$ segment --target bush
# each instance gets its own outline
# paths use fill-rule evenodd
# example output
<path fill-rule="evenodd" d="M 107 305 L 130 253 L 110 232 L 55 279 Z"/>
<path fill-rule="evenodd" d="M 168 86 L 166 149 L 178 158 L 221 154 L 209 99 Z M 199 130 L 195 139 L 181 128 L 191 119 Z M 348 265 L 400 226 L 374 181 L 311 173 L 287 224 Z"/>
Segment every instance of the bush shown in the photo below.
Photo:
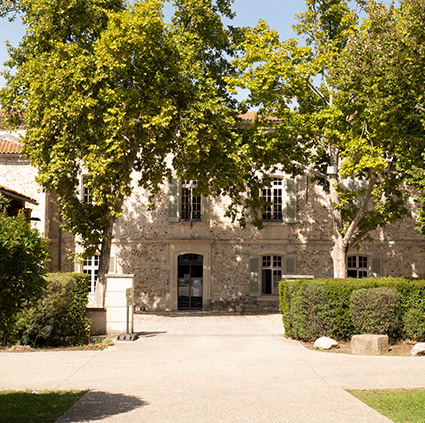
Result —
<path fill-rule="evenodd" d="M 299 291 L 298 289 L 292 299 L 291 315 L 290 319 L 291 325 L 288 335 L 301 340 L 307 341 L 318 337 L 331 331 L 331 321 L 329 318 L 330 312 L 329 305 L 328 292 L 323 286 L 311 283 L 301 284 Z"/>
<path fill-rule="evenodd" d="M 405 338 L 410 339 L 416 341 L 425 341 L 425 300 L 421 300 L 417 305 L 413 306 L 404 314 L 403 318 L 403 322 Z"/>
<path fill-rule="evenodd" d="M 392 339 L 396 338 L 400 329 L 400 321 L 397 314 L 398 302 L 400 295 L 396 290 L 388 287 L 375 287 L 377 288 L 359 289 L 352 292 L 350 303 L 350 313 L 356 331 L 360 333 L 379 334 L 386 334 Z"/>
<path fill-rule="evenodd" d="M 74 274 L 51 274 L 46 277 L 46 286 L 43 298 L 20 313 L 15 326 L 14 335 L 14 341 L 33 346 L 53 346 L 69 344 L 73 345 L 87 342 L 90 331 L 90 321 L 84 316 L 88 299 L 88 275 L 76 273 Z"/>
<path fill-rule="evenodd" d="M 48 256 L 47 242 L 36 230 L 31 228 L 25 218 L 21 215 L 10 217 L 4 213 L 0 213 L 0 343 L 6 343 L 17 314 L 27 301 L 41 297 L 45 283 L 44 277 Z"/>
<path fill-rule="evenodd" d="M 280 306 L 286 336 L 307 341 L 313 341 L 320 336 L 329 336 L 338 340 L 347 340 L 364 330 L 354 326 L 353 320 L 350 310 L 350 306 L 352 293 L 358 290 L 382 287 L 389 288 L 398 294 L 397 306 L 393 310 L 393 316 L 387 318 L 386 324 L 391 336 L 401 339 L 423 339 L 424 315 L 420 312 L 425 306 L 422 302 L 425 298 L 425 281 L 401 278 L 375 278 L 353 279 L 342 279 L 294 280 L 280 282 Z M 378 331 L 378 329 L 368 329 L 368 331 Z M 379 329 L 380 333 L 385 329 Z"/>

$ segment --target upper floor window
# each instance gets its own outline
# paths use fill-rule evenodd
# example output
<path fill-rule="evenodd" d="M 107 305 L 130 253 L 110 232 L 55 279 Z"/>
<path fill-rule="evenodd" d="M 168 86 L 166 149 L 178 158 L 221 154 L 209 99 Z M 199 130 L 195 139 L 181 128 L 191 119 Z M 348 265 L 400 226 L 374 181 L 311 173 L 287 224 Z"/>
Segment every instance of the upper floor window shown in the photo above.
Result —
<path fill-rule="evenodd" d="M 183 180 L 181 186 L 181 212 L 180 216 L 182 221 L 202 221 L 202 200 L 200 194 L 195 195 L 194 192 L 196 188 L 197 184 L 197 180 Z"/>
<path fill-rule="evenodd" d="M 197 185 L 197 180 L 186 180 L 180 181 L 180 179 L 172 179 L 168 185 L 167 197 L 168 201 L 167 217 L 169 222 L 173 222 L 188 221 L 186 222 L 202 221 L 203 209 L 203 200 L 202 195 L 194 193 Z"/>
<path fill-rule="evenodd" d="M 262 194 L 266 203 L 262 217 L 265 222 L 280 222 L 284 221 L 288 223 L 292 223 L 296 222 L 297 216 L 297 188 L 295 179 L 291 178 L 276 177 L 272 178 L 270 186 L 264 188 Z"/>
<path fill-rule="evenodd" d="M 92 203 L 92 199 L 93 201 L 90 191 L 91 191 L 90 188 L 84 185 L 83 186 L 83 202 L 88 204 Z"/>
<path fill-rule="evenodd" d="M 263 215 L 263 221 L 283 221 L 283 178 L 273 178 L 271 186 L 263 189 L 263 197 L 267 203 L 265 207 L 265 212 Z"/>

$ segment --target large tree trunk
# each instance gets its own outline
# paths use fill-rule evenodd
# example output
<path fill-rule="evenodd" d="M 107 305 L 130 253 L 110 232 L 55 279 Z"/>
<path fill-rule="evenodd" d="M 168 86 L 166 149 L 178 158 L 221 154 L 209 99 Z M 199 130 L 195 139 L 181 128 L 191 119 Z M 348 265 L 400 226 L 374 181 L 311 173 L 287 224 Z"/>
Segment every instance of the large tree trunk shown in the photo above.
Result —
<path fill-rule="evenodd" d="M 331 151 L 331 159 L 334 169 L 334 173 L 329 175 L 330 203 L 332 214 L 333 225 L 332 226 L 332 233 L 333 247 L 331 252 L 331 256 L 333 261 L 333 278 L 345 278 L 347 273 L 347 244 L 341 232 L 343 226 L 341 209 L 340 208 L 340 196 L 338 192 L 338 174 L 336 170 L 338 165 L 338 156 L 336 151 Z"/>
<path fill-rule="evenodd" d="M 107 281 L 106 274 L 109 272 L 110 256 L 113 230 L 115 219 L 112 219 L 109 227 L 105 230 L 100 253 L 98 274 L 98 278 L 96 284 L 95 294 L 94 301 L 94 307 L 99 308 L 105 308 L 105 301 L 107 285 Z"/>
<path fill-rule="evenodd" d="M 334 238 L 334 243 L 331 255 L 333 262 L 333 278 L 346 278 L 347 274 L 347 249 L 343 241 L 342 236 L 337 239 Z"/>
<path fill-rule="evenodd" d="M 342 214 L 340 208 L 340 197 L 337 189 L 338 185 L 338 178 L 336 174 L 329 177 L 330 187 L 330 194 L 333 222 L 333 229 L 332 238 L 334 243 L 331 254 L 333 262 L 334 278 L 347 278 L 347 255 L 349 247 L 356 240 L 355 235 L 360 222 L 366 212 L 367 206 L 372 194 L 373 188 L 376 182 L 377 178 L 375 173 L 371 173 L 370 176 L 367 190 L 364 196 L 360 207 L 356 215 L 348 227 L 343 237 L 342 233 L 343 227 Z"/>

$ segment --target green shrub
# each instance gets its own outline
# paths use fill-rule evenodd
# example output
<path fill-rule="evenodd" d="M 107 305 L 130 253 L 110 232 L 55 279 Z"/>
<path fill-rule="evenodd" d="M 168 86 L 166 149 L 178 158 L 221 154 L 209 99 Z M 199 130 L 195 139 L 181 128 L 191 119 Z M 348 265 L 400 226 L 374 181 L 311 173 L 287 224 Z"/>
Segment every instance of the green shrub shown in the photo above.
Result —
<path fill-rule="evenodd" d="M 295 280 L 280 282 L 280 308 L 285 329 L 285 336 L 304 340 L 313 341 L 316 337 L 325 335 L 340 340 L 347 340 L 361 331 L 354 326 L 350 308 L 351 296 L 353 292 L 362 289 L 382 287 L 387 287 L 399 293 L 397 304 L 390 319 L 391 323 L 386 323 L 389 327 L 393 327 L 391 336 L 403 339 L 420 339 L 423 335 L 423 314 L 417 311 L 408 311 L 417 308 L 425 298 L 425 281 L 402 278 L 374 278 L 352 279 L 341 279 Z"/>
<path fill-rule="evenodd" d="M 4 213 L 0 213 L 0 343 L 5 344 L 10 335 L 10 331 L 18 312 L 28 301 L 41 296 L 45 282 L 44 278 L 48 255 L 47 242 L 36 230 L 31 228 L 25 218 L 21 215 L 10 217 Z"/>
<path fill-rule="evenodd" d="M 416 341 L 425 341 L 425 299 L 418 302 L 417 305 L 412 306 L 403 316 L 403 320 L 404 334 L 406 339 L 410 339 Z"/>
<path fill-rule="evenodd" d="M 49 274 L 46 278 L 46 287 L 42 299 L 31 305 L 21 312 L 16 323 L 14 333 L 14 341 L 33 346 L 50 346 L 85 343 L 88 339 L 90 330 L 90 321 L 84 316 L 88 299 L 88 275 L 75 273 L 76 274 Z"/>
<path fill-rule="evenodd" d="M 309 341 L 325 334 L 329 334 L 331 328 L 330 311 L 329 306 L 328 293 L 324 286 L 311 283 L 307 283 L 301 285 L 292 299 L 291 316 L 292 325 L 291 326 L 292 336 L 300 340 Z"/>
<path fill-rule="evenodd" d="M 400 295 L 395 289 L 383 286 L 379 287 L 364 289 L 359 289 L 352 292 L 350 303 L 350 313 L 356 331 L 360 333 L 379 334 L 386 334 L 392 339 L 396 338 L 400 329 L 400 321 L 397 314 L 398 302 Z"/>

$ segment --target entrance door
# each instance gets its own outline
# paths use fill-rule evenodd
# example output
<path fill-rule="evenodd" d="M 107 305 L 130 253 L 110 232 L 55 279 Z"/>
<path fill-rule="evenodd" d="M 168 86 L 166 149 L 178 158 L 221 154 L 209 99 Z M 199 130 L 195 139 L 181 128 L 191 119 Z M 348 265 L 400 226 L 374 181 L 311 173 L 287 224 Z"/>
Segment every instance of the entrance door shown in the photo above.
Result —
<path fill-rule="evenodd" d="M 189 254 L 178 256 L 178 310 L 202 310 L 203 286 L 203 258 L 201 255 Z"/>

